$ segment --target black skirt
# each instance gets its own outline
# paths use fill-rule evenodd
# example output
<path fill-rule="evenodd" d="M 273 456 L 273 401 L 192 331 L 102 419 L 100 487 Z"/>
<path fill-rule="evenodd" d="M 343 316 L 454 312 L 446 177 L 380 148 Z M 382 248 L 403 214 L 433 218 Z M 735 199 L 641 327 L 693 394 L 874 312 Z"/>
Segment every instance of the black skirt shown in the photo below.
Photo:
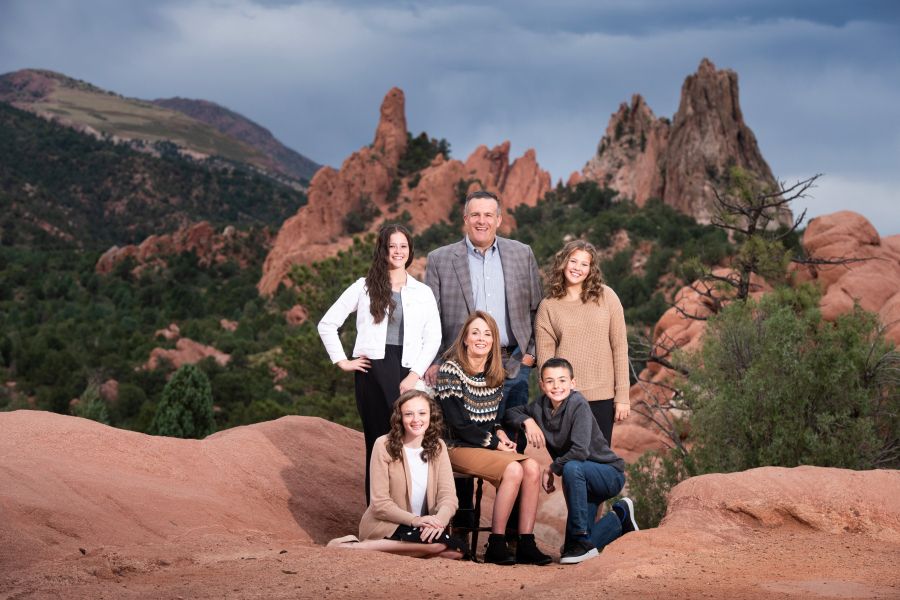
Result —
<path fill-rule="evenodd" d="M 388 539 L 398 541 L 424 544 L 429 543 L 438 543 L 445 544 L 448 550 L 456 551 L 464 554 L 468 551 L 467 544 L 455 536 L 448 534 L 446 530 L 431 542 L 422 541 L 420 528 L 403 525 L 399 525 L 395 531 Z"/>

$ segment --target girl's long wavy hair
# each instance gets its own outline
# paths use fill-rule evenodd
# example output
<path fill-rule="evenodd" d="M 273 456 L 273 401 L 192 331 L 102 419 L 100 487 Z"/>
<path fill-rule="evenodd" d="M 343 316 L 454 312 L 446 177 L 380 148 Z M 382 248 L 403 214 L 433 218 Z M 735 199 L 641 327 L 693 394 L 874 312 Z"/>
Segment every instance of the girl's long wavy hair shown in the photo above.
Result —
<path fill-rule="evenodd" d="M 409 249 L 409 255 L 404 266 L 408 268 L 414 259 L 414 251 L 412 237 L 408 229 L 399 224 L 386 224 L 380 230 L 373 254 L 372 263 L 365 280 L 367 292 L 370 300 L 370 311 L 375 323 L 381 323 L 386 314 L 391 317 L 397 305 L 391 296 L 391 284 L 388 272 L 388 259 L 390 236 L 395 233 L 401 233 L 406 237 Z"/>
<path fill-rule="evenodd" d="M 471 366 L 467 355 L 465 342 L 469 328 L 473 321 L 480 318 L 486 322 L 492 333 L 492 345 L 484 369 L 486 383 L 490 387 L 498 387 L 504 384 L 505 375 L 500 348 L 500 338 L 499 327 L 491 315 L 484 311 L 476 310 L 468 316 L 457 335 L 456 339 L 443 355 L 444 360 L 453 360 L 467 373 L 471 375 L 477 374 L 475 368 Z"/>
<path fill-rule="evenodd" d="M 440 441 L 443 434 L 443 419 L 439 406 L 429 394 L 420 390 L 409 390 L 398 397 L 394 404 L 390 420 L 390 430 L 388 434 L 387 445 L 387 452 L 393 460 L 400 460 L 403 452 L 403 438 L 405 434 L 402 417 L 402 409 L 404 404 L 411 399 L 420 397 L 427 400 L 430 413 L 429 425 L 424 435 L 422 443 L 422 457 L 424 462 L 429 462 L 437 458 L 441 451 Z"/>
<path fill-rule="evenodd" d="M 579 250 L 586 252 L 591 256 L 589 274 L 582 283 L 581 300 L 584 304 L 590 301 L 598 302 L 603 294 L 603 282 L 599 267 L 599 254 L 595 246 L 584 240 L 574 240 L 569 242 L 555 255 L 550 276 L 548 297 L 558 299 L 566 297 L 567 291 L 567 284 L 564 271 L 572 253 Z"/>

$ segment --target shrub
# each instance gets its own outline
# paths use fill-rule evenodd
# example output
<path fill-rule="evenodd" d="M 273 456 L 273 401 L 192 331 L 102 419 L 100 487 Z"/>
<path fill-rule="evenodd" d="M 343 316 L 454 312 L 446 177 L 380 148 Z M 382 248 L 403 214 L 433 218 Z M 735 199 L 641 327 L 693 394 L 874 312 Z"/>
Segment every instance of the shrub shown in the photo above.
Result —
<path fill-rule="evenodd" d="M 690 454 L 677 449 L 665 456 L 647 455 L 629 468 L 629 488 L 648 526 L 655 526 L 665 511 L 665 496 L 671 488 L 685 477 L 702 473 L 739 471 L 757 467 L 812 465 L 856 469 L 893 468 L 900 466 L 900 397 L 897 377 L 900 356 L 884 339 L 876 316 L 858 308 L 830 323 L 823 320 L 818 309 L 819 294 L 815 288 L 804 286 L 796 289 L 778 288 L 758 301 L 734 302 L 709 320 L 701 350 L 680 360 L 689 369 L 682 383 L 683 405 L 690 409 L 690 435 L 693 444 Z"/>
<path fill-rule="evenodd" d="M 72 415 L 96 421 L 108 425 L 110 424 L 109 414 L 106 402 L 100 397 L 99 388 L 96 384 L 90 384 L 81 395 L 78 402 L 72 409 Z"/>
<path fill-rule="evenodd" d="M 164 388 L 161 401 L 156 411 L 150 430 L 153 434 L 173 437 L 202 439 L 214 431 L 211 387 L 207 377 L 200 369 L 193 365 L 184 365 L 178 369 Z"/>
<path fill-rule="evenodd" d="M 877 317 L 858 308 L 830 323 L 823 321 L 817 307 L 817 295 L 807 288 L 796 290 L 784 288 L 757 301 L 731 304 L 709 323 L 698 363 L 686 381 L 685 399 L 693 408 L 692 424 L 697 462 L 703 472 L 729 472 L 767 465 L 791 467 L 804 464 L 859 469 L 898 465 L 889 458 L 900 437 L 896 416 L 898 405 L 897 391 L 884 379 L 893 355 L 880 333 Z"/>
<path fill-rule="evenodd" d="M 667 452 L 646 452 L 634 463 L 627 466 L 627 477 L 629 492 L 632 496 L 635 506 L 635 516 L 642 528 L 656 527 L 665 515 L 667 508 L 667 497 L 672 487 L 692 474 L 690 457 L 677 449 Z"/>

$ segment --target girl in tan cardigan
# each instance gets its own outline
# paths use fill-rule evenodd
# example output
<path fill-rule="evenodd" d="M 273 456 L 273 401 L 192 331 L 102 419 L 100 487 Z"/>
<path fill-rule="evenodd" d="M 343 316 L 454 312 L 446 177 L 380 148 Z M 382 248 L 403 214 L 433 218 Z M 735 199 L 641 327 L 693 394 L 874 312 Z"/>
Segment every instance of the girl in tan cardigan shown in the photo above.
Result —
<path fill-rule="evenodd" d="M 449 535 L 445 531 L 458 506 L 452 470 L 446 446 L 441 438 L 442 417 L 430 395 L 418 390 L 410 390 L 400 395 L 394 404 L 390 432 L 375 441 L 370 464 L 370 503 L 359 524 L 359 542 L 353 535 L 332 540 L 328 546 L 382 551 L 409 556 L 430 558 L 435 556 L 457 559 L 463 556 L 464 546 L 461 541 Z"/>
<path fill-rule="evenodd" d="M 566 358 L 578 374 L 579 391 L 587 400 L 607 443 L 611 445 L 613 423 L 624 420 L 630 414 L 628 344 L 623 308 L 619 298 L 611 288 L 603 284 L 599 268 L 599 257 L 595 246 L 583 240 L 573 240 L 556 254 L 550 277 L 548 296 L 541 303 L 536 314 L 535 331 L 538 365 L 554 357 Z"/>

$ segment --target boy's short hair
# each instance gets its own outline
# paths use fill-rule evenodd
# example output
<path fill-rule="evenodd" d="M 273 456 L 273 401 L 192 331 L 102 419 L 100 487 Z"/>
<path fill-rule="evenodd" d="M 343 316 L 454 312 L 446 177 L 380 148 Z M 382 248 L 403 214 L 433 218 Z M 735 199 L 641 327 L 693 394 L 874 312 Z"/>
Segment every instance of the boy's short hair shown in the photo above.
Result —
<path fill-rule="evenodd" d="M 567 369 L 570 375 L 570 378 L 574 378 L 574 371 L 570 362 L 563 358 L 557 357 L 553 357 L 544 362 L 541 367 L 540 374 L 543 378 L 544 371 L 550 368 L 563 368 Z"/>

